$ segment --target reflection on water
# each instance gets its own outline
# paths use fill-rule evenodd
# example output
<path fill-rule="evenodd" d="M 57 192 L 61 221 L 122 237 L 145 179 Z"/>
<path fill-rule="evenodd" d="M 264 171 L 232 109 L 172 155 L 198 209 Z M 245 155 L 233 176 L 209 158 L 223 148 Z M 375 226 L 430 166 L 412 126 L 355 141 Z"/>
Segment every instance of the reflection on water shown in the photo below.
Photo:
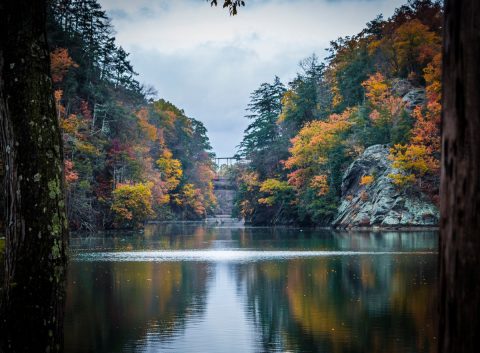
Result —
<path fill-rule="evenodd" d="M 142 234 L 113 234 L 89 238 L 74 237 L 71 243 L 76 252 L 70 267 L 65 335 L 66 352 L 360 352 L 436 352 L 435 334 L 437 235 L 433 232 L 399 233 L 338 233 L 327 231 L 257 228 L 210 228 L 194 225 L 159 225 L 150 227 Z"/>

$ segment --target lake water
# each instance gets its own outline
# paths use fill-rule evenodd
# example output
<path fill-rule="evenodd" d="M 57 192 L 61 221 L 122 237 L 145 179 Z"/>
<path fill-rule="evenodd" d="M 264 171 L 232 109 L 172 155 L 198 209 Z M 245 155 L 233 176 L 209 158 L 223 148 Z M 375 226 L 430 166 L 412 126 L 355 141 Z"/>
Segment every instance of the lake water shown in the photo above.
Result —
<path fill-rule="evenodd" d="M 73 237 L 70 242 L 74 252 L 69 271 L 65 338 L 66 352 L 177 352 L 181 353 L 290 352 L 405 352 L 436 352 L 437 258 L 437 232 L 364 232 L 342 233 L 323 230 L 256 228 L 219 228 L 190 224 L 149 225 L 143 233 L 113 233 L 105 236 Z"/>

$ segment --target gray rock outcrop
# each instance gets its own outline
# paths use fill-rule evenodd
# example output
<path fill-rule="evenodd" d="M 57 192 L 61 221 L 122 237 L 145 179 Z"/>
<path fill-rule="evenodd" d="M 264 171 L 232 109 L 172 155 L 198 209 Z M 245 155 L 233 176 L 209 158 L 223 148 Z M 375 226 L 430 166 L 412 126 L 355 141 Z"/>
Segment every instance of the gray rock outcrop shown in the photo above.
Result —
<path fill-rule="evenodd" d="M 421 88 L 414 88 L 407 92 L 402 98 L 402 99 L 405 103 L 405 108 L 407 112 L 411 113 L 415 107 L 420 106 L 424 106 L 426 103 L 426 96 L 425 89 Z"/>
<path fill-rule="evenodd" d="M 392 93 L 396 96 L 401 97 L 405 96 L 408 92 L 415 88 L 410 81 L 409 81 L 405 79 L 396 78 L 391 81 Z"/>
<path fill-rule="evenodd" d="M 420 87 L 415 87 L 411 82 L 406 79 L 395 78 L 391 82 L 391 89 L 394 96 L 401 97 L 405 104 L 405 108 L 407 112 L 411 113 L 416 106 L 424 106 L 426 103 L 426 93 L 424 88 Z"/>
<path fill-rule="evenodd" d="M 344 174 L 342 182 L 342 200 L 336 217 L 332 225 L 340 228 L 359 227 L 370 227 L 374 226 L 385 227 L 401 227 L 436 226 L 439 219 L 438 208 L 419 191 L 409 192 L 399 190 L 392 182 L 388 175 L 397 173 L 388 157 L 389 153 L 389 147 L 385 145 L 375 145 L 366 149 L 363 154 L 352 163 Z M 373 181 L 367 185 L 360 185 L 361 178 L 368 175 L 373 177 Z"/>

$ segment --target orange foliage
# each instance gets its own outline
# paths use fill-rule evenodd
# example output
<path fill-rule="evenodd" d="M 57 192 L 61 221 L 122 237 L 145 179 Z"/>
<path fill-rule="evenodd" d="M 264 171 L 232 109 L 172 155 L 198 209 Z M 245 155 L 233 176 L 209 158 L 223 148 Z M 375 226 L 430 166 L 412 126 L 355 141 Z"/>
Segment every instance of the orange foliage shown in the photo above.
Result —
<path fill-rule="evenodd" d="M 60 83 L 63 79 L 71 67 L 77 68 L 78 66 L 69 55 L 68 49 L 62 48 L 57 48 L 50 54 L 52 79 L 54 83 Z"/>
<path fill-rule="evenodd" d="M 79 177 L 78 175 L 79 174 L 74 171 L 74 165 L 72 161 L 67 159 L 64 160 L 65 179 L 68 185 L 77 181 Z"/>
<path fill-rule="evenodd" d="M 392 149 L 390 156 L 394 163 L 394 167 L 400 170 L 401 173 L 391 175 L 395 183 L 400 186 L 416 183 L 422 184 L 422 177 L 427 174 L 437 174 L 440 167 L 439 161 L 440 149 L 441 145 L 440 136 L 441 105 L 440 101 L 441 95 L 441 54 L 437 54 L 429 65 L 424 69 L 424 76 L 427 86 L 426 85 L 427 104 L 425 108 L 420 107 L 416 107 L 412 114 L 415 119 L 415 124 L 412 130 L 412 135 L 409 146 L 397 145 Z M 432 189 L 431 185 L 421 185 L 426 189 Z"/>
<path fill-rule="evenodd" d="M 370 175 L 364 175 L 366 176 L 362 176 L 360 181 L 359 185 L 364 186 L 370 185 L 374 180 L 374 177 Z"/>
<path fill-rule="evenodd" d="M 147 138 L 151 141 L 155 141 L 157 138 L 157 129 L 154 125 L 149 123 L 149 114 L 147 108 L 143 108 L 136 112 L 136 114 L 140 128 L 143 131 Z"/>
<path fill-rule="evenodd" d="M 312 179 L 310 186 L 317 190 L 318 195 L 323 195 L 327 193 L 329 189 L 327 181 L 327 176 L 322 173 L 321 175 L 313 176 L 313 167 L 323 169 L 328 162 L 330 150 L 342 142 L 341 134 L 346 131 L 353 125 L 349 120 L 355 109 L 347 109 L 341 114 L 333 114 L 325 121 L 314 121 L 307 123 L 291 141 L 293 146 L 289 149 L 291 156 L 284 163 L 285 169 L 296 169 L 288 175 L 288 183 L 298 189 L 308 185 L 307 180 Z"/>
<path fill-rule="evenodd" d="M 61 117 L 65 115 L 65 108 L 61 103 L 62 98 L 63 94 L 63 91 L 59 89 L 54 91 L 54 96 L 57 113 L 58 117 Z"/>
<path fill-rule="evenodd" d="M 314 121 L 307 123 L 291 141 L 293 146 L 289 149 L 291 156 L 283 163 L 287 169 L 307 167 L 313 164 L 324 164 L 327 160 L 330 149 L 340 142 L 340 134 L 348 129 L 353 124 L 348 120 L 354 109 L 347 109 L 341 114 L 334 114 L 330 115 L 329 119 L 325 121 Z"/>
<path fill-rule="evenodd" d="M 439 153 L 440 149 L 440 131 L 441 105 L 440 101 L 441 97 L 441 54 L 438 54 L 430 64 L 425 69 L 425 79 L 427 84 L 426 89 L 427 101 L 427 105 L 425 109 L 421 109 L 421 107 L 417 107 L 413 114 L 416 120 L 414 128 L 412 132 L 412 144 L 421 145 L 425 147 L 430 154 Z"/>
<path fill-rule="evenodd" d="M 200 182 L 201 183 L 205 185 L 211 182 L 215 176 L 215 174 L 211 167 L 209 165 L 202 163 L 203 164 L 199 164 L 196 171 L 198 178 Z"/>
<path fill-rule="evenodd" d="M 416 67 L 428 62 L 439 52 L 440 44 L 440 38 L 425 25 L 421 23 L 418 19 L 414 19 L 399 26 L 394 33 L 394 41 L 393 45 L 396 50 L 399 65 L 405 67 L 409 72 L 414 71 Z"/>
<path fill-rule="evenodd" d="M 306 181 L 308 177 L 308 176 L 305 169 L 297 169 L 287 175 L 289 184 L 293 186 L 297 189 L 303 188 L 301 187 L 305 185 L 306 185 Z"/>
<path fill-rule="evenodd" d="M 329 190 L 329 187 L 326 175 L 318 175 L 313 177 L 310 186 L 317 191 L 317 196 L 322 196 L 327 194 Z"/>
<path fill-rule="evenodd" d="M 369 116 L 372 121 L 377 124 L 390 124 L 395 122 L 404 108 L 405 104 L 400 97 L 396 97 L 392 95 L 390 86 L 385 78 L 382 74 L 377 72 L 361 84 L 365 89 L 366 93 L 365 94 L 372 108 L 372 111 Z"/>
<path fill-rule="evenodd" d="M 162 157 L 157 160 L 156 163 L 160 171 L 162 179 L 166 184 L 167 190 L 172 190 L 176 188 L 179 184 L 183 173 L 181 163 L 178 159 L 173 159 L 173 155 L 171 151 L 165 148 L 162 154 Z"/>

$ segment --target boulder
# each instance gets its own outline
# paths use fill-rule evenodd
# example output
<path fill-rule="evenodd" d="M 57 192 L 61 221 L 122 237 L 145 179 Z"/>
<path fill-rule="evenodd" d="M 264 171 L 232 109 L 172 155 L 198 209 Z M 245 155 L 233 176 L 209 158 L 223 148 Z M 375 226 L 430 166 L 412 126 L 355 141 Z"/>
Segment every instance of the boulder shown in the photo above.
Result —
<path fill-rule="evenodd" d="M 426 96 L 425 89 L 423 88 L 416 88 L 409 90 L 402 98 L 402 99 L 405 103 L 405 108 L 410 114 L 416 106 L 424 106 L 426 103 Z"/>
<path fill-rule="evenodd" d="M 439 219 L 439 212 L 437 207 L 423 194 L 419 190 L 401 191 L 392 181 L 388 175 L 399 172 L 392 167 L 392 162 L 388 159 L 389 151 L 389 145 L 375 145 L 366 149 L 363 154 L 352 163 L 344 174 L 342 181 L 342 200 L 332 226 L 341 228 L 360 227 L 405 227 L 436 226 Z M 367 185 L 360 185 L 362 176 L 373 176 L 373 181 Z"/>
<path fill-rule="evenodd" d="M 408 92 L 415 88 L 412 84 L 411 82 L 406 79 L 405 79 L 396 78 L 391 81 L 392 93 L 396 96 L 401 97 L 405 96 Z"/>

